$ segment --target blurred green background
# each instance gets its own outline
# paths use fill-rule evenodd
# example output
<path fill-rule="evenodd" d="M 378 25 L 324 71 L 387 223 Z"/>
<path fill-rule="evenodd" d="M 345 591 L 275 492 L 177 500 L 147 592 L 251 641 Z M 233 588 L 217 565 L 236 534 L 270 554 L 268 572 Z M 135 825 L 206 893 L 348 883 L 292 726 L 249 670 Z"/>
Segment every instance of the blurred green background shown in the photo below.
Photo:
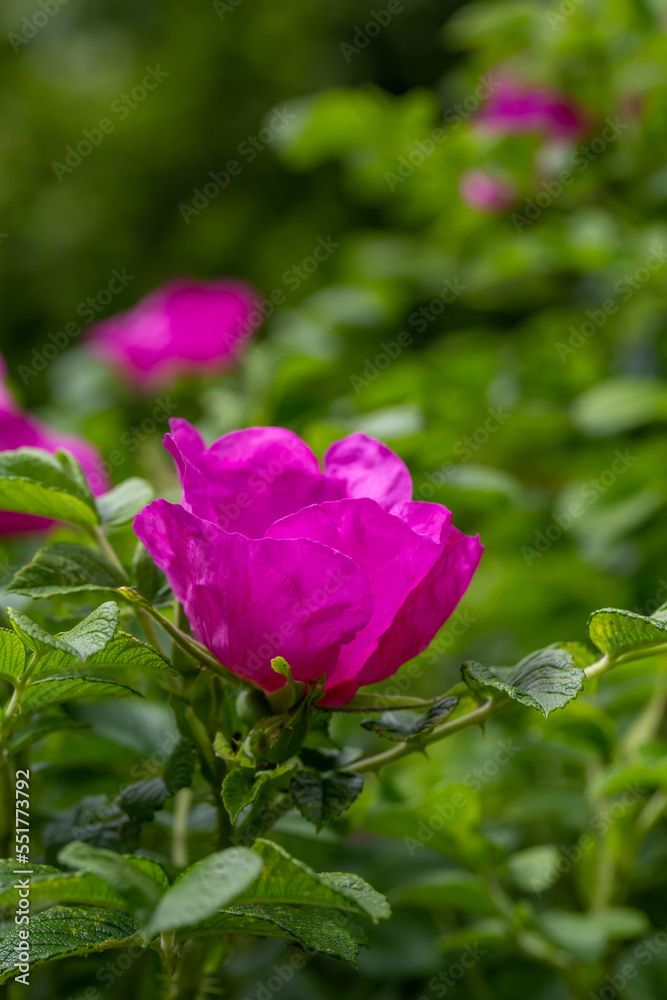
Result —
<path fill-rule="evenodd" d="M 434 694 L 453 679 L 463 658 L 506 664 L 551 641 L 583 638 L 589 611 L 606 606 L 653 612 L 666 598 L 667 402 L 665 315 L 667 288 L 667 4 L 661 0 L 497 0 L 462 3 L 402 0 L 390 15 L 386 3 L 243 0 L 185 5 L 173 1 L 4 0 L 0 15 L 3 36 L 0 153 L 0 345 L 18 398 L 57 426 L 86 435 L 108 455 L 113 480 L 141 473 L 169 492 L 176 482 L 161 445 L 165 421 L 151 418 L 161 393 L 141 397 L 84 352 L 85 315 L 111 316 L 175 274 L 241 276 L 266 298 L 279 289 L 287 300 L 268 317 L 236 373 L 206 381 L 186 380 L 166 391 L 175 413 L 197 422 L 209 439 L 235 427 L 257 423 L 287 425 L 302 434 L 320 455 L 333 439 L 363 429 L 396 449 L 413 470 L 416 497 L 444 503 L 462 530 L 481 534 L 487 553 L 460 611 L 410 685 L 415 694 Z M 667 984 L 667 947 L 661 945 L 645 965 L 632 951 L 667 925 L 664 898 L 667 840 L 659 812 L 642 843 L 630 848 L 636 810 L 620 818 L 605 841 L 539 897 L 516 875 L 513 890 L 541 915 L 552 941 L 584 970 L 576 981 L 528 943 L 495 933 L 485 904 L 464 886 L 447 895 L 442 867 L 461 865 L 483 880 L 472 853 L 409 849 L 374 812 L 464 777 L 510 733 L 525 750 L 481 784 L 482 827 L 501 851 L 574 845 L 605 797 L 625 789 L 607 782 L 623 766 L 644 767 L 642 780 L 658 790 L 665 784 L 659 664 L 649 661 L 616 676 L 544 725 L 521 709 L 482 738 L 475 732 L 399 766 L 366 793 L 347 822 L 316 837 L 302 825 L 285 820 L 281 837 L 320 868 L 360 871 L 383 891 L 405 881 L 394 921 L 378 930 L 357 974 L 314 959 L 283 988 L 290 1000 L 372 996 L 381 999 L 528 997 L 537 1000 L 597 995 L 659 1000 Z M 618 132 L 558 194 L 548 187 L 575 149 L 534 134 L 485 133 L 475 122 L 475 91 L 499 66 L 525 84 L 565 93 L 586 115 L 585 147 L 612 121 Z M 505 211 L 485 214 L 463 203 L 458 182 L 469 169 L 491 170 L 515 190 L 514 204 Z M 237 996 L 266 1000 L 258 987 L 285 958 L 285 945 L 275 941 L 234 960 Z M 34 996 L 82 997 L 99 964 L 60 964 L 34 980 Z M 83 329 L 57 358 L 37 370 L 36 353 L 72 320 Z M 104 996 L 154 996 L 149 967 L 103 991 Z M 439 980 L 471 941 L 485 954 L 460 980 Z M 67 153 L 107 116 L 115 127 L 78 163 Z M 202 206 L 195 196 L 235 158 L 243 169 Z M 102 759 L 86 762 L 73 741 L 71 780 L 92 783 Z M 116 268 L 133 277 L 109 306 L 97 301 Z M 415 154 L 445 118 L 445 138 L 415 167 Z M 131 96 L 150 68 L 163 79 L 139 101 Z M 607 983 L 628 960 L 637 970 L 626 987 Z M 21 562 L 30 543 L 5 547 L 4 567 Z M 627 738 L 646 704 L 653 713 L 640 737 Z M 460 842 L 471 845 L 474 817 L 461 818 Z M 122 757 L 109 764 L 111 786 L 124 774 Z M 311 274 L 309 259 L 318 243 L 329 248 Z M 125 740 L 111 725 L 105 739 Z"/>

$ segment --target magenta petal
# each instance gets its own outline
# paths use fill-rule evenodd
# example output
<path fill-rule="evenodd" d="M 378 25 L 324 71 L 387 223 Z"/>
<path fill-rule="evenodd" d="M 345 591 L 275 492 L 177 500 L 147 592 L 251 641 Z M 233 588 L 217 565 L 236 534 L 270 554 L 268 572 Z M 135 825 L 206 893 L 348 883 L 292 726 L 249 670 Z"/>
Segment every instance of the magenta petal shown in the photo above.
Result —
<path fill-rule="evenodd" d="M 452 544 L 448 544 L 442 551 L 433 568 L 411 593 L 401 607 L 391 625 L 379 640 L 376 651 L 368 660 L 357 677 L 358 684 L 371 684 L 389 677 L 404 663 L 425 649 L 445 622 L 450 617 L 466 591 L 479 564 L 483 550 L 479 538 L 462 535 L 457 529 L 452 529 Z"/>
<path fill-rule="evenodd" d="M 394 506 L 391 513 L 398 517 L 417 533 L 425 535 L 438 544 L 449 532 L 452 522 L 452 513 L 446 508 L 439 504 L 422 501 L 408 501 Z"/>
<path fill-rule="evenodd" d="M 135 531 L 157 563 L 163 569 L 192 626 L 194 634 L 226 667 L 270 691 L 282 686 L 282 678 L 270 668 L 270 659 L 282 655 L 291 665 L 294 677 L 305 682 L 334 671 L 342 645 L 349 642 L 367 623 L 372 613 L 373 600 L 365 574 L 346 556 L 312 540 L 249 539 L 194 516 L 179 506 L 157 499 L 135 517 Z"/>
<path fill-rule="evenodd" d="M 278 427 L 260 427 L 231 432 L 219 439 L 197 456 L 191 435 L 183 426 L 186 422 L 180 420 L 165 444 L 176 459 L 183 488 L 183 505 L 199 516 L 213 521 L 226 530 L 238 532 L 253 538 L 260 538 L 274 521 L 304 506 L 343 497 L 344 485 L 320 473 L 315 455 L 294 432 Z"/>
<path fill-rule="evenodd" d="M 412 500 L 412 483 L 409 471 L 404 462 L 383 443 L 362 433 L 355 433 L 332 444 L 326 453 L 324 460 L 325 471 L 327 475 L 340 480 L 345 484 L 346 495 L 351 498 L 367 497 L 375 500 L 388 511 L 397 503 Z"/>
<path fill-rule="evenodd" d="M 322 543 L 351 557 L 367 576 L 375 601 L 373 615 L 368 624 L 341 651 L 339 663 L 331 683 L 338 684 L 358 677 L 368 659 L 375 654 L 379 640 L 390 627 L 411 593 L 425 578 L 439 558 L 442 547 L 423 534 L 419 534 L 397 517 L 384 511 L 374 500 L 363 499 L 345 500 L 310 507 L 275 523 L 266 535 L 273 538 L 308 538 Z M 432 611 L 437 616 L 441 611 L 436 604 Z M 437 627 L 443 623 L 447 615 L 443 613 Z M 405 658 L 416 655 L 417 650 Z"/>

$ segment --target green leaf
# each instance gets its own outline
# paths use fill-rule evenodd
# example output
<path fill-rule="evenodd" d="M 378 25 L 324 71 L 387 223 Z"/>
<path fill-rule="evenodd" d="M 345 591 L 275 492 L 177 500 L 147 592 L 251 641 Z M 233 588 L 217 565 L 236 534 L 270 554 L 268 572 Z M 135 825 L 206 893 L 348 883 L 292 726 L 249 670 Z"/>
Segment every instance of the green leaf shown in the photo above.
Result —
<path fill-rule="evenodd" d="M 298 752 L 308 734 L 310 709 L 306 698 L 290 710 L 260 719 L 249 733 L 248 742 L 255 759 L 272 763 L 281 763 Z"/>
<path fill-rule="evenodd" d="M 415 720 L 397 715 L 391 712 L 385 712 L 379 720 L 362 720 L 361 726 L 393 742 L 417 742 L 423 736 L 427 734 L 450 715 L 458 703 L 458 697 L 447 697 L 437 702 L 424 713 Z"/>
<path fill-rule="evenodd" d="M 584 672 L 573 665 L 573 658 L 569 652 L 558 648 L 550 647 L 530 654 L 513 667 L 487 667 L 475 662 L 468 662 L 463 665 L 463 675 L 466 680 L 470 678 L 485 686 L 492 687 L 506 692 L 510 697 L 526 706 L 539 709 L 546 717 L 551 711 L 565 706 L 583 688 Z"/>
<path fill-rule="evenodd" d="M 290 792 L 299 811 L 304 817 L 315 825 L 318 830 L 346 810 L 355 800 L 363 788 L 363 777 L 353 772 L 335 771 L 299 771 L 290 780 Z"/>
<path fill-rule="evenodd" d="M 119 795 L 118 802 L 122 809 L 132 818 L 140 822 L 145 822 L 153 818 L 155 811 L 161 809 L 165 801 L 182 788 L 190 785 L 196 760 L 196 751 L 193 743 L 187 739 L 181 739 L 172 752 L 167 762 L 164 776 L 145 780 L 126 786 Z"/>
<path fill-rule="evenodd" d="M 53 636 L 26 616 L 12 608 L 6 608 L 7 615 L 14 630 L 29 648 L 40 654 L 46 652 L 51 648 L 60 650 L 70 654 L 82 662 L 103 649 L 112 639 L 117 627 L 119 612 L 118 605 L 112 601 L 103 604 L 70 630 Z"/>
<path fill-rule="evenodd" d="M 226 775 L 222 787 L 222 797 L 224 805 L 233 823 L 234 823 L 243 809 L 256 800 L 266 782 L 270 776 L 270 771 L 256 772 L 250 768 L 239 767 L 231 771 Z"/>
<path fill-rule="evenodd" d="M 129 522 L 148 504 L 155 498 L 155 493 L 150 483 L 140 478 L 132 477 L 119 484 L 106 493 L 96 499 L 97 509 L 102 523 L 110 527 L 120 526 Z"/>
<path fill-rule="evenodd" d="M 439 911 L 447 911 L 456 910 L 480 916 L 490 916 L 496 913 L 485 882 L 479 876 L 463 870 L 446 869 L 428 872 L 400 886 L 392 896 L 392 902 L 400 904 L 418 906 Z"/>
<path fill-rule="evenodd" d="M 27 660 L 25 647 L 19 636 L 12 630 L 0 628 L 0 677 L 13 682 L 19 679 L 24 672 Z"/>
<path fill-rule="evenodd" d="M 35 515 L 76 525 L 88 529 L 99 522 L 95 506 L 90 503 L 90 492 L 88 488 L 83 489 L 77 477 L 73 478 L 70 457 L 58 457 L 40 449 L 30 448 L 19 448 L 14 450 L 0 452 L 0 509 Z"/>
<path fill-rule="evenodd" d="M 296 941 L 310 951 L 356 964 L 359 947 L 358 937 L 353 927 L 339 917 L 335 919 L 317 908 L 299 909 L 295 907 L 275 905 L 261 905 L 254 907 L 229 907 L 183 933 L 185 937 L 213 933 L 254 935 L 265 937 L 281 937 Z"/>
<path fill-rule="evenodd" d="M 107 667 L 112 668 L 127 668 L 133 671 L 140 670 L 176 673 L 166 657 L 152 646 L 140 641 L 128 633 L 118 630 L 105 647 L 91 654 L 86 663 L 87 668 Z M 69 670 L 79 670 L 81 666 L 80 661 L 73 655 L 61 649 L 51 649 L 43 655 L 34 668 L 33 676 L 40 676 L 50 673 L 62 673 Z"/>
<path fill-rule="evenodd" d="M 80 841 L 74 841 L 65 846 L 59 853 L 58 860 L 62 864 L 96 876 L 108 884 L 121 895 L 139 919 L 145 919 L 156 905 L 161 895 L 160 887 L 133 858 L 121 856 L 115 852 L 95 847 Z"/>
<path fill-rule="evenodd" d="M 254 851 L 240 847 L 233 847 L 210 855 L 193 865 L 181 874 L 171 888 L 163 895 L 154 911 L 145 932 L 148 939 L 158 933 L 195 924 L 210 917 L 222 907 L 230 903 L 252 884 L 262 870 L 262 860 Z"/>
<path fill-rule="evenodd" d="M 525 892 L 541 893 L 554 883 L 554 878 L 559 876 L 557 866 L 561 856 L 560 850 L 554 844 L 546 844 L 525 849 L 509 857 L 508 862 L 508 870 L 515 884 Z"/>
<path fill-rule="evenodd" d="M 600 650 L 614 657 L 635 653 L 648 654 L 651 649 L 667 645 L 667 622 L 661 618 L 643 616 L 630 611 L 606 608 L 596 611 L 589 617 L 588 628 L 590 638 Z"/>
<path fill-rule="evenodd" d="M 21 703 L 22 713 L 39 711 L 47 705 L 82 697 L 93 698 L 126 697 L 134 696 L 142 697 L 140 693 L 126 685 L 98 678 L 82 675 L 69 674 L 61 676 L 51 676 L 36 680 L 26 688 Z"/>
<path fill-rule="evenodd" d="M 117 568 L 92 547 L 73 543 L 57 543 L 40 549 L 31 561 L 15 575 L 7 588 L 7 592 L 35 598 L 40 597 L 45 598 L 60 594 L 93 591 L 115 591 L 126 582 Z"/>
<path fill-rule="evenodd" d="M 327 711 L 344 712 L 378 712 L 404 710 L 427 710 L 434 702 L 424 699 L 399 695 L 388 695 L 372 692 L 358 692 L 353 699 L 342 706 L 327 709 Z"/>
<path fill-rule="evenodd" d="M 323 906 L 354 913 L 369 916 L 375 921 L 390 916 L 390 909 L 386 899 L 358 876 L 338 873 L 320 875 L 304 863 L 293 857 L 279 845 L 264 839 L 258 839 L 251 849 L 262 857 L 264 868 L 258 879 L 245 890 L 236 902 L 238 904 L 306 904 L 310 906 Z"/>
<path fill-rule="evenodd" d="M 117 911 L 91 907 L 72 907 L 56 906 L 34 916 L 30 924 L 30 963 L 31 967 L 53 959 L 69 956 L 84 955 L 127 944 L 134 938 L 137 932 L 137 926 L 133 919 Z M 18 971 L 16 961 L 20 927 L 7 920 L 2 927 L 0 945 L 0 981 L 5 981 Z"/>
<path fill-rule="evenodd" d="M 62 872 L 50 869 L 47 873 L 36 871 L 33 864 L 34 875 L 30 876 L 30 905 L 32 913 L 57 903 L 98 905 L 132 912 L 125 898 L 102 879 L 92 874 L 81 874 L 74 872 Z M 12 885 L 0 890 L 0 906 L 17 906 L 19 901 L 19 890 Z M 14 875 L 14 883 L 21 877 Z"/>

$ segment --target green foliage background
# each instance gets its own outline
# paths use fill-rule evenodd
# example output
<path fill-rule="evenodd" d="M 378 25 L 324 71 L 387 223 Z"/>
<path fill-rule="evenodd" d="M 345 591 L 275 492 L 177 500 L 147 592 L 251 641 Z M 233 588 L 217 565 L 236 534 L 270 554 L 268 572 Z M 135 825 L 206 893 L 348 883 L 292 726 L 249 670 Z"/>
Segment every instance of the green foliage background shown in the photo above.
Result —
<path fill-rule="evenodd" d="M 625 280 L 667 247 L 665 137 L 667 122 L 667 5 L 660 0 L 505 0 L 459 4 L 409 0 L 362 49 L 357 38 L 380 5 L 257 0 L 232 5 L 69 1 L 24 45 L 14 40 L 39 8 L 28 0 L 7 0 L 0 13 L 3 36 L 0 219 L 1 345 L 17 395 L 54 424 L 86 434 L 106 452 L 114 481 L 143 473 L 165 494 L 176 488 L 154 396 L 140 397 L 84 353 L 80 336 L 37 373 L 35 360 L 51 333 L 65 329 L 122 267 L 134 278 L 101 316 L 125 307 L 174 274 L 235 275 L 251 281 L 267 299 L 276 288 L 286 295 L 232 376 L 182 383 L 167 393 L 172 412 L 196 421 L 210 438 L 245 423 L 278 423 L 299 431 L 319 453 L 335 438 L 360 428 L 387 441 L 412 468 L 417 496 L 447 504 L 461 530 L 479 532 L 488 550 L 456 620 L 404 681 L 411 694 L 431 696 L 454 682 L 463 659 L 509 664 L 550 641 L 584 639 L 588 612 L 606 605 L 651 613 L 667 599 L 665 318 L 667 261 L 630 286 Z M 667 835 L 661 810 L 643 832 L 636 800 L 608 823 L 602 819 L 633 785 L 666 794 L 663 665 L 656 659 L 622 668 L 546 722 L 519 707 L 481 734 L 467 732 L 371 781 L 347 818 L 319 833 L 288 815 L 276 828 L 276 839 L 321 870 L 357 871 L 394 899 L 395 918 L 374 930 L 357 972 L 314 958 L 282 989 L 291 999 L 440 997 L 555 1000 L 599 990 L 629 962 L 636 972 L 613 994 L 631 1000 L 659 1000 L 667 984 L 665 880 Z M 512 220 L 544 191 L 541 177 L 567 166 L 570 150 L 547 149 L 538 136 L 487 136 L 453 111 L 503 62 L 524 80 L 568 92 L 588 113 L 588 145 L 609 119 L 622 123 L 621 133 L 525 226 Z M 53 737 L 41 752 L 41 815 L 124 782 L 137 755 L 152 753 L 172 723 L 157 701 L 144 709 L 88 708 L 96 735 Z M 154 969 L 147 963 L 101 987 L 104 956 L 81 965 L 64 962 L 34 976 L 33 996 L 80 997 L 92 983 L 105 997 L 158 996 Z M 58 180 L 52 166 L 156 65 L 169 76 L 116 126 L 78 167 Z M 432 817 L 441 787 L 464 781 L 471 803 L 451 820 L 455 844 L 407 846 L 400 822 L 383 814 L 413 809 L 413 826 Z M 535 908 L 554 947 L 569 955 L 579 970 L 573 978 L 533 945 L 493 928 L 498 912 L 477 891 L 483 883 L 517 910 Z M 484 216 L 461 203 L 459 175 L 474 166 L 501 171 L 517 186 L 517 205 L 505 213 Z M 285 959 L 285 943 L 269 940 L 232 960 L 230 996 L 254 998 Z M 592 830 L 594 846 L 537 896 L 525 866 L 544 865 Z M 186 223 L 180 208 L 234 157 L 243 161 L 242 173 Z M 548 854 L 519 855 L 499 889 L 475 847 L 478 825 L 503 856 L 539 847 Z M 389 185 L 387 178 L 450 114 L 445 140 L 406 178 Z M 290 122 L 248 163 L 238 148 L 285 107 Z M 467 943 L 485 951 L 463 978 L 443 986 Z M 298 270 L 320 239 L 338 244 L 312 275 Z M 3 546 L 5 576 L 23 561 L 31 543 Z M 439 303 L 445 282 L 454 300 L 425 324 L 415 311 Z M 500 738 L 522 749 L 499 767 L 495 758 Z M 371 747 L 374 737 L 355 729 L 352 742 Z M 411 342 L 390 359 L 402 330 Z"/>

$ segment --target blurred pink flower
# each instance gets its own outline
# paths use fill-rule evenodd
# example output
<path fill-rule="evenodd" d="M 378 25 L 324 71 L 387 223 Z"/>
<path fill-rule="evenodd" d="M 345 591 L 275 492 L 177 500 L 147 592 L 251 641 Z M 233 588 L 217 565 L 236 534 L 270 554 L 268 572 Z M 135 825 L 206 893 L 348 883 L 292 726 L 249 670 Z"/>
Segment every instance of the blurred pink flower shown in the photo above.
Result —
<path fill-rule="evenodd" d="M 547 89 L 534 87 L 506 78 L 494 91 L 475 119 L 491 130 L 511 134 L 538 132 L 546 136 L 573 139 L 582 132 L 585 126 L 585 114 L 567 97 Z"/>
<path fill-rule="evenodd" d="M 484 170 L 476 169 L 471 169 L 464 172 L 459 181 L 459 190 L 462 200 L 470 207 L 479 211 L 491 213 L 504 211 L 514 203 L 516 196 L 515 188 L 510 182 L 493 176 Z"/>
<path fill-rule="evenodd" d="M 227 367 L 234 362 L 245 341 L 252 335 L 262 320 L 258 294 L 249 286 L 239 281 L 224 279 L 208 282 L 185 279 L 177 279 L 153 291 L 130 310 L 93 325 L 88 336 L 89 347 L 100 358 L 122 369 L 132 382 L 142 387 L 170 382 L 182 375 L 203 371 L 210 372 Z"/>
<path fill-rule="evenodd" d="M 4 359 L 0 356 L 0 451 L 14 450 L 20 447 L 40 448 L 52 453 L 62 449 L 68 450 L 77 458 L 90 482 L 93 493 L 98 496 L 109 488 L 101 456 L 95 447 L 83 439 L 57 432 L 20 408 L 4 381 L 6 370 Z M 0 535 L 5 536 L 47 530 L 53 522 L 43 518 L 14 512 L 0 511 Z"/>

